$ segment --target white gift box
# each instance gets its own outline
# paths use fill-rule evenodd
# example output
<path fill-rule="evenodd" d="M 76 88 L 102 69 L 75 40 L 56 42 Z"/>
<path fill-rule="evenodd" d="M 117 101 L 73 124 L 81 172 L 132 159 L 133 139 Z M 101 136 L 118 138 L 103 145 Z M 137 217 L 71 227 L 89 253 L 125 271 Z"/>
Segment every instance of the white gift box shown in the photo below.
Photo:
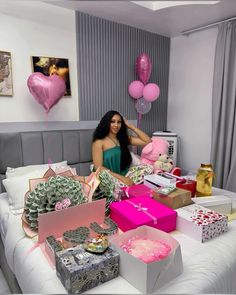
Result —
<path fill-rule="evenodd" d="M 112 239 L 111 243 L 114 249 L 119 252 L 120 256 L 120 275 L 130 283 L 143 294 L 148 294 L 153 292 L 179 275 L 183 272 L 183 267 L 181 249 L 179 243 L 169 234 L 154 228 L 145 225 L 140 227 L 133 230 L 128 231 L 113 239 Z M 162 260 L 150 263 L 147 264 L 126 252 L 119 246 L 123 243 L 125 243 L 131 238 L 135 236 L 146 237 L 155 240 L 160 240 L 164 241 L 171 246 L 171 252 L 169 256 Z"/>
<path fill-rule="evenodd" d="M 228 221 L 227 216 L 211 210 L 196 204 L 192 204 L 178 209 L 176 210 L 178 215 L 177 218 L 177 224 L 176 229 L 193 238 L 201 242 L 205 242 L 211 239 L 220 235 L 228 230 Z"/>
<path fill-rule="evenodd" d="M 232 208 L 232 202 L 231 198 L 227 197 L 223 195 L 213 195 L 215 196 L 203 197 L 198 197 L 192 198 L 192 201 L 197 204 L 212 210 L 215 211 L 216 211 L 222 214 L 231 214 Z"/>
<path fill-rule="evenodd" d="M 171 176 L 171 175 L 164 173 L 160 173 L 162 174 L 153 174 L 144 176 L 144 182 L 146 182 L 145 186 L 146 184 L 148 187 L 147 183 L 151 183 L 150 184 L 158 187 L 159 186 L 176 186 L 176 178 Z"/>

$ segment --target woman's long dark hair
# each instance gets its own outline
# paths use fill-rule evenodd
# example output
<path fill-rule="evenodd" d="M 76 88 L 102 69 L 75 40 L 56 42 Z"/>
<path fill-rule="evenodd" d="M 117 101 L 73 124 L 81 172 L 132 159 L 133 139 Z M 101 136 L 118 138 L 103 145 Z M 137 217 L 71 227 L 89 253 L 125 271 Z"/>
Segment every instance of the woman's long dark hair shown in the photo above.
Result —
<path fill-rule="evenodd" d="M 129 167 L 132 161 L 131 155 L 128 147 L 130 143 L 129 137 L 127 132 L 127 128 L 123 118 L 119 112 L 112 110 L 106 113 L 103 117 L 95 130 L 93 134 L 93 142 L 97 140 L 98 139 L 104 139 L 109 134 L 111 121 L 114 115 L 119 115 L 121 118 L 121 127 L 118 133 L 117 134 L 117 138 L 119 141 L 120 146 L 121 150 L 121 162 L 120 167 L 121 171 L 122 171 Z"/>

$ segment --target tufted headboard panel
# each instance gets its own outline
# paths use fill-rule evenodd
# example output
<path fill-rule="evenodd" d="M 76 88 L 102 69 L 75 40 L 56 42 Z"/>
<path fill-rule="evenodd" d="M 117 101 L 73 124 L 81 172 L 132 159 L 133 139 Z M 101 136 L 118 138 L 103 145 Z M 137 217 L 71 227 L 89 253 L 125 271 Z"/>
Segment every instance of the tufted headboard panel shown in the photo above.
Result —
<path fill-rule="evenodd" d="M 67 160 L 69 165 L 76 168 L 78 174 L 87 176 L 90 172 L 90 165 L 92 162 L 91 148 L 93 129 L 87 130 L 65 130 L 18 132 L 0 133 L 0 181 L 5 178 L 6 170 L 8 166 L 14 168 L 22 166 L 41 164 L 45 164 L 50 161 L 54 163 Z M 4 191 L 1 182 L 0 192 Z"/>

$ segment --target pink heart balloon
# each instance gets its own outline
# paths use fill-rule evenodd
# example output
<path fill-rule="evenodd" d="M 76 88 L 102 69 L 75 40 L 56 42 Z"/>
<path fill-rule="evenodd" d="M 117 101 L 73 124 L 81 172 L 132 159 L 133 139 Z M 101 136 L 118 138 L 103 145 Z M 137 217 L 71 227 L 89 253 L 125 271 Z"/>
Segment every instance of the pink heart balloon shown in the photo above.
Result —
<path fill-rule="evenodd" d="M 137 57 L 136 62 L 136 72 L 140 80 L 145 84 L 147 83 L 150 77 L 152 68 L 152 64 L 150 59 L 147 53 L 142 53 Z"/>
<path fill-rule="evenodd" d="M 48 113 L 51 108 L 57 103 L 58 103 L 65 93 L 66 89 L 66 85 L 64 80 L 57 75 L 47 76 L 46 76 L 39 72 L 35 72 L 29 76 L 27 83 L 30 92 L 37 101 L 43 106 L 47 113 Z"/>

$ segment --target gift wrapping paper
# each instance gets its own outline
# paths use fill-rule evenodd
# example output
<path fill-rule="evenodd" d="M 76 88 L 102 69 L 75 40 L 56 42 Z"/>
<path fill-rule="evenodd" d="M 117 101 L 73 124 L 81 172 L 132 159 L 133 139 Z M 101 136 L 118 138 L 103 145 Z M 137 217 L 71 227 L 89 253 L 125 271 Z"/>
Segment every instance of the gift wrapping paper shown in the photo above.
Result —
<path fill-rule="evenodd" d="M 190 230 L 187 224 L 189 222 L 195 226 L 196 230 L 199 234 L 198 238 L 201 242 L 205 242 L 220 235 L 228 230 L 228 221 L 227 216 L 224 215 L 215 211 L 210 210 L 202 206 L 195 204 L 191 204 L 193 205 L 186 206 L 177 210 L 178 214 L 178 219 L 181 218 L 181 227 L 176 229 L 184 232 L 185 234 L 194 235 L 194 231 Z M 177 223 L 179 223 L 179 219 Z"/>
<path fill-rule="evenodd" d="M 71 294 L 84 292 L 103 283 L 112 279 L 118 276 L 119 272 L 119 253 L 110 247 L 102 254 L 93 254 L 84 250 L 81 246 L 76 246 L 78 247 L 68 249 L 61 251 L 56 254 L 56 271 L 57 275 L 61 281 L 67 291 Z"/>

